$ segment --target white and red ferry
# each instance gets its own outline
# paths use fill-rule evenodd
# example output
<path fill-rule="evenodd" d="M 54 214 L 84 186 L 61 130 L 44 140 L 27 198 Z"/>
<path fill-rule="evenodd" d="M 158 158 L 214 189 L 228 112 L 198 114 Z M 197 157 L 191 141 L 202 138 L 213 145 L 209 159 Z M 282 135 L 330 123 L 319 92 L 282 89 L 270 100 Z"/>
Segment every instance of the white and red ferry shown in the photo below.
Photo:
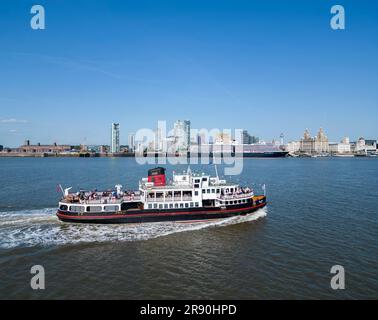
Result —
<path fill-rule="evenodd" d="M 121 185 L 116 185 L 114 190 L 104 191 L 81 191 L 74 193 L 69 192 L 70 188 L 64 189 L 64 195 L 59 204 L 57 215 L 60 220 L 67 222 L 96 223 L 136 223 L 170 221 L 193 221 L 225 218 L 240 215 L 245 215 L 265 206 L 267 201 L 265 195 L 255 195 L 252 189 L 222 180 L 217 177 L 210 177 L 209 175 L 192 173 L 190 169 L 180 174 L 173 173 L 173 178 L 171 182 L 166 182 L 165 168 L 158 167 L 148 171 L 148 177 L 139 181 L 139 191 L 123 191 Z"/>

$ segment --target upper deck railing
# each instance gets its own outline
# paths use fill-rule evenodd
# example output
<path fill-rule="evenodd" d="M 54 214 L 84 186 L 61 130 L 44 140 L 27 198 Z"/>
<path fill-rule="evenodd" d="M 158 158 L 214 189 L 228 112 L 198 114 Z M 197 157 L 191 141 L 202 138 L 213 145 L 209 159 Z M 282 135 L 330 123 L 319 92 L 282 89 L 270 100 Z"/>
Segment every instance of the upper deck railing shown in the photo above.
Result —
<path fill-rule="evenodd" d="M 227 195 L 219 195 L 219 199 L 226 200 L 240 199 L 244 198 L 248 198 L 254 196 L 254 194 L 253 192 L 250 192 L 246 193 L 235 194 Z"/>
<path fill-rule="evenodd" d="M 67 198 L 61 200 L 61 202 L 69 203 L 84 204 L 119 204 L 123 202 L 129 202 L 138 201 L 142 200 L 140 195 L 135 195 L 133 196 L 124 196 L 119 198 L 115 197 L 102 197 L 98 199 L 79 199 L 75 198 L 71 199 Z"/>

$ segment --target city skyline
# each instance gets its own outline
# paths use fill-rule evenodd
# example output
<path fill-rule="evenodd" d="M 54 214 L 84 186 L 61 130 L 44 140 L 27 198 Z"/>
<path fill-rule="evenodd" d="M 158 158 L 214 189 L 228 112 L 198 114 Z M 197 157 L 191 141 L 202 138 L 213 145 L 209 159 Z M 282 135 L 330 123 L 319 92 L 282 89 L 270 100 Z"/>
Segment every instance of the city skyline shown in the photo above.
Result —
<path fill-rule="evenodd" d="M 331 141 L 338 141 L 345 136 L 377 139 L 378 107 L 378 60 L 378 52 L 377 3 L 344 1 L 346 14 L 346 30 L 332 30 L 329 25 L 331 3 L 318 1 L 292 1 L 290 6 L 279 1 L 221 1 L 184 1 L 174 3 L 163 0 L 158 3 L 143 0 L 135 1 L 96 3 L 85 1 L 46 2 L 46 30 L 35 31 L 29 26 L 31 1 L 6 1 L 1 4 L 5 13 L 0 21 L 3 36 L 0 65 L 0 145 L 15 147 L 25 140 L 66 144 L 108 144 L 109 123 L 118 122 L 122 124 L 120 140 L 127 142 L 129 133 L 144 127 L 153 129 L 158 119 L 172 123 L 177 119 L 191 119 L 193 128 L 244 129 L 254 135 L 270 140 L 278 137 L 283 131 L 286 140 L 296 140 L 307 126 L 312 133 L 320 127 L 326 128 Z M 83 23 L 83 16 L 90 17 Z"/>
<path fill-rule="evenodd" d="M 170 139 L 175 138 L 177 144 L 181 145 L 183 150 L 188 148 L 190 145 L 205 144 L 223 144 L 223 140 L 222 136 L 226 136 L 225 144 L 231 143 L 252 144 L 279 143 L 283 146 L 292 143 L 299 143 L 303 137 L 306 139 L 316 139 L 319 134 L 324 135 L 324 128 L 319 126 L 316 134 L 311 134 L 311 130 L 307 127 L 301 132 L 304 134 L 293 139 L 286 139 L 283 132 L 277 137 L 271 139 L 267 139 L 257 136 L 245 129 L 239 132 L 241 137 L 236 137 L 237 131 L 225 129 L 225 131 L 220 130 L 216 136 L 213 136 L 217 131 L 208 131 L 209 136 L 207 137 L 208 141 L 204 141 L 204 132 L 200 131 L 196 128 L 191 128 L 191 121 L 178 119 L 174 121 L 171 127 L 166 123 L 159 121 L 157 127 L 151 130 L 156 138 L 151 142 L 156 150 L 161 149 L 161 144 L 163 140 L 169 141 Z M 121 137 L 120 123 L 113 123 L 111 125 L 110 135 L 108 137 L 108 142 L 102 143 L 64 143 L 59 144 L 57 141 L 43 141 L 42 145 L 83 146 L 99 146 L 109 147 L 110 152 L 115 153 L 120 152 L 120 147 L 128 146 L 133 151 L 136 147 L 136 132 L 127 132 L 127 140 L 122 141 Z M 361 139 L 373 140 L 378 141 L 378 139 L 361 135 L 353 137 L 347 134 L 337 139 L 333 140 L 327 138 L 327 143 L 334 144 L 342 143 L 346 139 L 352 142 L 356 142 Z M 40 140 L 31 144 L 31 139 L 27 138 L 23 140 L 24 146 L 35 145 L 41 146 Z M 4 148 L 17 148 L 23 144 L 13 147 L 0 144 Z M 159 125 L 163 125 L 166 131 L 162 132 Z"/>

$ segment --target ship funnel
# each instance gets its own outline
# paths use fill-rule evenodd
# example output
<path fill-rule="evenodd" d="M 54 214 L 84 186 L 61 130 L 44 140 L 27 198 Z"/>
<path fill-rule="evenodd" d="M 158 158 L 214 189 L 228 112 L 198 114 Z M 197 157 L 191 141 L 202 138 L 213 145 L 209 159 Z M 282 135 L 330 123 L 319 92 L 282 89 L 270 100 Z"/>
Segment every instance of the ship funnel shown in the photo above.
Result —
<path fill-rule="evenodd" d="M 148 182 L 150 182 L 154 183 L 155 186 L 165 186 L 166 184 L 165 168 L 161 167 L 159 167 L 152 169 L 148 170 Z"/>

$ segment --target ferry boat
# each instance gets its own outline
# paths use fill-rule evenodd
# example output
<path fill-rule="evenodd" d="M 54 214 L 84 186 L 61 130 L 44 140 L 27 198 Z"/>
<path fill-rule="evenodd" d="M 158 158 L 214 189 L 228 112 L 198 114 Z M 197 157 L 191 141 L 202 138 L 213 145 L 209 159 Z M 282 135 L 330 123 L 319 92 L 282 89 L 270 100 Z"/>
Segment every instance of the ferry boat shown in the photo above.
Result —
<path fill-rule="evenodd" d="M 173 173 L 173 179 L 167 183 L 165 168 L 157 167 L 148 171 L 148 177 L 141 180 L 137 191 L 122 191 L 122 185 L 116 185 L 113 190 L 103 191 L 81 191 L 74 193 L 70 193 L 70 187 L 64 190 L 60 187 L 63 193 L 63 197 L 59 202 L 57 216 L 61 221 L 68 222 L 116 224 L 121 223 L 137 223 L 171 221 L 196 221 L 226 218 L 251 213 L 266 205 L 265 184 L 263 188 L 265 194 L 256 196 L 251 188 L 245 187 L 219 179 L 218 174 L 215 178 L 205 174 L 192 173 L 190 169 L 179 174 Z"/>

